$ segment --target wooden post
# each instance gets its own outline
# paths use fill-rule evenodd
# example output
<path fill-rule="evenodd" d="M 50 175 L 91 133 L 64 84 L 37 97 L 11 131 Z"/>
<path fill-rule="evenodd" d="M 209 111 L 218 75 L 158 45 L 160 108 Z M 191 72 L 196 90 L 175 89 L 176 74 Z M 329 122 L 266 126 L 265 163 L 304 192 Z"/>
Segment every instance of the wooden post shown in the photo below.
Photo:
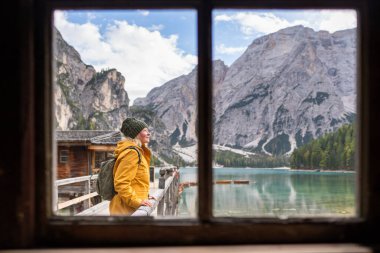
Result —
<path fill-rule="evenodd" d="M 59 194 L 58 187 L 56 184 L 54 187 L 55 192 L 54 190 L 54 196 L 53 194 L 54 198 L 53 201 L 54 205 L 53 206 L 53 212 L 54 210 L 55 214 L 58 214 L 55 212 L 58 212 Z"/>
<path fill-rule="evenodd" d="M 88 184 L 88 189 L 87 194 L 90 194 L 91 192 L 91 178 L 89 178 L 87 182 Z M 87 208 L 86 207 L 84 208 L 87 209 L 91 207 L 91 198 L 89 198 L 87 204 L 88 205 Z"/>
<path fill-rule="evenodd" d="M 70 216 L 71 216 L 75 215 L 75 212 L 74 205 L 71 205 L 69 208 Z M 77 197 L 76 194 L 77 193 L 73 193 L 69 195 L 69 199 L 71 200 Z"/>
<path fill-rule="evenodd" d="M 91 180 L 90 176 L 87 180 L 83 181 L 84 185 L 83 195 L 86 195 L 91 193 L 91 182 L 90 178 Z M 84 210 L 85 210 L 91 207 L 91 198 L 87 199 L 89 200 L 82 201 L 84 202 L 80 205 L 82 205 Z"/>
<path fill-rule="evenodd" d="M 170 185 L 166 192 L 164 196 L 165 200 L 165 216 L 166 216 L 170 215 L 171 211 L 171 202 L 170 200 L 171 196 L 170 192 L 171 194 L 171 185 Z"/>
<path fill-rule="evenodd" d="M 168 168 L 167 170 L 168 176 L 172 176 L 174 171 L 174 168 Z"/>
<path fill-rule="evenodd" d="M 87 149 L 86 151 L 87 155 L 87 175 L 91 175 L 93 174 L 91 166 L 91 153 L 92 151 Z"/>
<path fill-rule="evenodd" d="M 88 149 L 87 150 L 87 161 L 88 175 L 92 175 L 93 173 L 93 171 L 91 167 L 91 155 L 92 151 Z M 86 193 L 90 194 L 91 192 L 91 181 L 89 177 L 88 184 L 88 192 Z M 91 206 L 91 199 L 88 199 L 88 208 L 92 207 Z"/>
<path fill-rule="evenodd" d="M 154 171 L 155 167 L 154 166 L 150 166 L 150 182 L 154 183 L 154 182 L 155 177 L 154 179 L 155 174 Z"/>
<path fill-rule="evenodd" d="M 173 184 L 171 183 L 167 190 L 167 192 L 165 194 L 165 216 L 167 216 L 171 214 L 172 206 L 172 188 Z M 166 172 L 167 172 L 167 177 L 172 176 L 173 174 L 173 168 L 168 168 Z"/>
<path fill-rule="evenodd" d="M 91 152 L 91 169 L 90 167 L 91 171 L 94 171 L 95 167 L 95 152 L 93 149 Z"/>
<path fill-rule="evenodd" d="M 165 179 L 166 170 L 162 169 L 161 169 L 159 173 L 160 175 L 159 180 L 159 184 L 158 188 L 161 189 L 165 189 L 165 183 L 166 177 Z M 163 216 L 164 212 L 165 194 L 158 204 L 157 209 L 157 215 L 159 216 Z"/>
<path fill-rule="evenodd" d="M 178 199 L 179 177 L 179 173 L 177 169 L 175 169 L 175 171 L 173 181 L 172 183 L 173 187 L 172 204 L 171 216 L 172 214 L 173 216 L 177 215 L 178 203 Z"/>
<path fill-rule="evenodd" d="M 174 215 L 175 207 L 175 200 L 176 196 L 175 187 L 175 178 L 174 176 L 171 186 L 171 191 L 170 196 L 171 194 L 170 203 L 171 201 L 170 215 Z M 175 172 L 173 175 L 175 176 Z"/>

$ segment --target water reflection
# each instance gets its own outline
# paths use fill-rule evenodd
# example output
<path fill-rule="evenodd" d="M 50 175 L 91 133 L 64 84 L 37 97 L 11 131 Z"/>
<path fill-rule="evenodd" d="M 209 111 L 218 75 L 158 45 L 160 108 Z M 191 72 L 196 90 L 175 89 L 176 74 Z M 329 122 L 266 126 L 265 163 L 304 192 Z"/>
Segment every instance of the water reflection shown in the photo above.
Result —
<path fill-rule="evenodd" d="M 215 216 L 266 217 L 278 217 L 282 218 L 291 217 L 320 216 L 355 216 L 355 174 L 349 173 L 327 172 L 311 172 L 268 169 L 224 168 L 214 170 L 215 180 L 249 180 L 250 184 L 214 184 L 214 199 L 213 208 Z M 196 207 L 197 187 L 191 187 L 185 189 L 180 201 L 180 215 L 187 216 L 196 216 Z M 196 181 L 195 174 L 193 176 L 191 169 L 181 169 L 181 175 L 182 181 Z"/>

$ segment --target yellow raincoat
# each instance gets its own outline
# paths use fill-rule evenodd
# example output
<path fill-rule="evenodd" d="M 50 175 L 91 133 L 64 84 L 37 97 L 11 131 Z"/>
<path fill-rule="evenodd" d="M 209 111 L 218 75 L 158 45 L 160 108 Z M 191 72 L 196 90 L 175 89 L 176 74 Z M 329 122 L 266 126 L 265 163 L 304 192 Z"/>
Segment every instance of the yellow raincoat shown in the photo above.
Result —
<path fill-rule="evenodd" d="M 117 193 L 110 202 L 109 209 L 111 215 L 131 215 L 136 209 L 140 207 L 141 201 L 148 198 L 150 182 L 150 178 L 149 169 L 151 153 L 149 149 L 144 145 L 140 147 L 130 140 L 123 140 L 118 143 L 114 153 L 117 158 L 115 164 L 113 173 L 114 175 L 114 186 Z M 141 157 L 140 165 L 138 163 L 138 155 L 136 151 L 132 149 L 125 149 L 130 146 L 133 146 L 140 151 Z"/>

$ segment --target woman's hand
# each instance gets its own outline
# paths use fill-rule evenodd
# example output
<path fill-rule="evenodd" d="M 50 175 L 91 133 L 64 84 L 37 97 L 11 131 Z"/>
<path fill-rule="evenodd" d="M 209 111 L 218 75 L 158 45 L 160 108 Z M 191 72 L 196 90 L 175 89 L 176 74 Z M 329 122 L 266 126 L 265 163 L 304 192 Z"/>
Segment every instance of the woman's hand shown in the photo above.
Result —
<path fill-rule="evenodd" d="M 144 200 L 142 200 L 140 205 L 143 206 L 147 206 L 152 207 L 153 206 L 152 203 L 151 203 L 146 199 Z"/>
<path fill-rule="evenodd" d="M 148 200 L 149 199 L 157 200 L 156 197 L 152 196 L 148 196 Z"/>

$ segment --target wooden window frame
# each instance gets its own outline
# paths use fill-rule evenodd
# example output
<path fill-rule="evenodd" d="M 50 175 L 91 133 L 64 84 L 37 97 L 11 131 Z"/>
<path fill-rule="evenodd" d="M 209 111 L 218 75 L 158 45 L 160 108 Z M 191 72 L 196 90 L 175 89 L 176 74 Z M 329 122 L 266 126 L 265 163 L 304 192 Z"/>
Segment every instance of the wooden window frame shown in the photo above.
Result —
<path fill-rule="evenodd" d="M 376 198 L 380 196 L 375 180 L 380 178 L 376 168 L 379 163 L 376 159 L 376 138 L 372 141 L 369 136 L 376 136 L 377 120 L 372 116 L 376 109 L 375 93 L 378 89 L 374 82 L 375 78 L 369 74 L 376 72 L 376 60 L 370 57 L 367 47 L 375 48 L 368 39 L 368 32 L 375 32 L 375 28 L 371 28 L 367 18 L 369 13 L 368 6 L 369 0 L 320 0 L 316 1 L 304 0 L 230 0 L 138 0 L 134 1 L 120 0 L 36 0 L 34 11 L 34 35 L 35 50 L 34 62 L 35 84 L 35 145 L 31 149 L 36 155 L 35 176 L 39 183 L 34 185 L 30 184 L 35 194 L 35 219 L 28 235 L 37 247 L 50 245 L 66 247 L 76 246 L 175 245 L 205 244 L 272 243 L 296 243 L 349 242 L 370 243 L 376 242 L 376 236 L 369 231 L 379 224 L 380 208 L 376 203 Z M 362 169 L 358 174 L 357 193 L 358 218 L 294 218 L 283 220 L 272 218 L 216 218 L 212 216 L 212 186 L 213 172 L 211 167 L 212 159 L 212 113 L 211 42 L 212 10 L 219 8 L 299 9 L 355 9 L 358 13 L 358 90 L 358 167 Z M 110 217 L 62 217 L 52 216 L 52 206 L 48 204 L 52 200 L 53 172 L 52 168 L 54 153 L 53 105 L 53 93 L 51 61 L 52 57 L 52 12 L 57 9 L 192 9 L 197 10 L 198 58 L 198 108 L 206 108 L 198 111 L 198 161 L 199 165 L 198 176 L 198 219 L 154 220 L 150 218 Z"/>
<path fill-rule="evenodd" d="M 68 163 L 69 159 L 69 150 L 60 150 L 59 153 L 59 163 Z M 66 153 L 64 156 L 63 153 L 66 152 Z"/>

